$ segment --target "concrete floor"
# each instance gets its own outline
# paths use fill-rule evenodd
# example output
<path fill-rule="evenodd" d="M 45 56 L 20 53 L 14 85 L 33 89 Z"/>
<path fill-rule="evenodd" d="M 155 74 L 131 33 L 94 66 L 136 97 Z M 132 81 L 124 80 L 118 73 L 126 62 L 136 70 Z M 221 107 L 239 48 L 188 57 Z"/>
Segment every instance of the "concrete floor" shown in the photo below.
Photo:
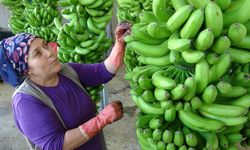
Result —
<path fill-rule="evenodd" d="M 123 77 L 124 75 L 124 67 L 119 70 L 115 78 L 106 85 L 106 90 L 107 96 L 109 101 L 118 100 L 122 101 L 124 108 L 124 118 L 108 126 L 104 130 L 104 134 L 106 142 L 107 148 L 109 150 L 140 150 L 139 146 L 136 139 L 135 130 L 135 123 L 136 115 L 138 111 L 130 98 L 129 91 L 129 87 L 128 82 L 124 81 Z M 28 149 L 24 139 L 17 128 L 15 126 L 12 115 L 11 108 L 11 97 L 14 89 L 6 84 L 0 82 L 0 150 L 26 150 Z"/>

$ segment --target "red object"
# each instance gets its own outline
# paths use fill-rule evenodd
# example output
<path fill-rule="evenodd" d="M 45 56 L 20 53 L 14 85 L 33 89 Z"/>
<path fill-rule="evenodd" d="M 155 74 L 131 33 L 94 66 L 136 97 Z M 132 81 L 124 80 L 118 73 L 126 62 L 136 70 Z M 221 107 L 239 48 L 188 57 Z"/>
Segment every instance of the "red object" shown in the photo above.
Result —
<path fill-rule="evenodd" d="M 58 44 L 55 42 L 50 42 L 47 44 L 51 47 L 52 47 L 53 50 L 57 53 Z"/>
<path fill-rule="evenodd" d="M 115 101 L 106 106 L 97 116 L 84 123 L 84 124 L 79 126 L 79 128 L 86 139 L 89 139 L 93 137 L 98 133 L 107 125 L 112 123 L 117 120 L 121 119 L 123 116 L 123 111 L 121 102 Z"/>

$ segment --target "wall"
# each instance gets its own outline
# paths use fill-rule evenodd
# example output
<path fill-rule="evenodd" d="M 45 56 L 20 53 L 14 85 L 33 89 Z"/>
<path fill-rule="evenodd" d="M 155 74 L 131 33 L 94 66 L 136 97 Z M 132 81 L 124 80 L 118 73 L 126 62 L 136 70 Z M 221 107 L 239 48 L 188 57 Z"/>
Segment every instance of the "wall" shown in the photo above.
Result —
<path fill-rule="evenodd" d="M 0 27 L 4 28 L 8 28 L 9 30 L 8 26 L 8 22 L 9 12 L 6 7 L 2 4 L 0 2 Z"/>

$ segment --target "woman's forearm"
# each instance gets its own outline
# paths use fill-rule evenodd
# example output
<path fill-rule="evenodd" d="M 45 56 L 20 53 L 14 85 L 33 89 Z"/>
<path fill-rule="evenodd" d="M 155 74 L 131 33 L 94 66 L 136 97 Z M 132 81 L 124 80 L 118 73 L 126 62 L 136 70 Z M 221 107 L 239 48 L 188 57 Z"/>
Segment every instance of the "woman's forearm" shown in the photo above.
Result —
<path fill-rule="evenodd" d="M 79 128 L 76 128 L 66 131 L 64 137 L 63 150 L 72 150 L 77 148 L 88 141 L 89 139 L 83 135 Z"/>
<path fill-rule="evenodd" d="M 115 74 L 118 70 L 122 64 L 123 62 L 124 52 L 125 46 L 123 44 L 115 43 L 109 56 L 104 62 L 105 66 L 109 72 L 113 73 Z"/>

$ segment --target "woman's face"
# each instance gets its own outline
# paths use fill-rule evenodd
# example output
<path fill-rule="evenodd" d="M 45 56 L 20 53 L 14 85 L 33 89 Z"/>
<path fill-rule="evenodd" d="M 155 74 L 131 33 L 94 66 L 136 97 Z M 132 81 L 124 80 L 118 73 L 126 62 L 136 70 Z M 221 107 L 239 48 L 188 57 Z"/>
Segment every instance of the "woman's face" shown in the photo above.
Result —
<path fill-rule="evenodd" d="M 49 46 L 48 47 L 48 43 L 42 39 L 38 38 L 35 38 L 37 39 L 33 40 L 30 46 L 30 47 L 28 55 L 28 65 L 29 69 L 28 71 L 28 75 L 37 76 L 37 77 L 40 76 L 43 78 L 50 77 L 57 74 L 60 70 L 61 69 L 61 65 L 54 50 Z"/>

